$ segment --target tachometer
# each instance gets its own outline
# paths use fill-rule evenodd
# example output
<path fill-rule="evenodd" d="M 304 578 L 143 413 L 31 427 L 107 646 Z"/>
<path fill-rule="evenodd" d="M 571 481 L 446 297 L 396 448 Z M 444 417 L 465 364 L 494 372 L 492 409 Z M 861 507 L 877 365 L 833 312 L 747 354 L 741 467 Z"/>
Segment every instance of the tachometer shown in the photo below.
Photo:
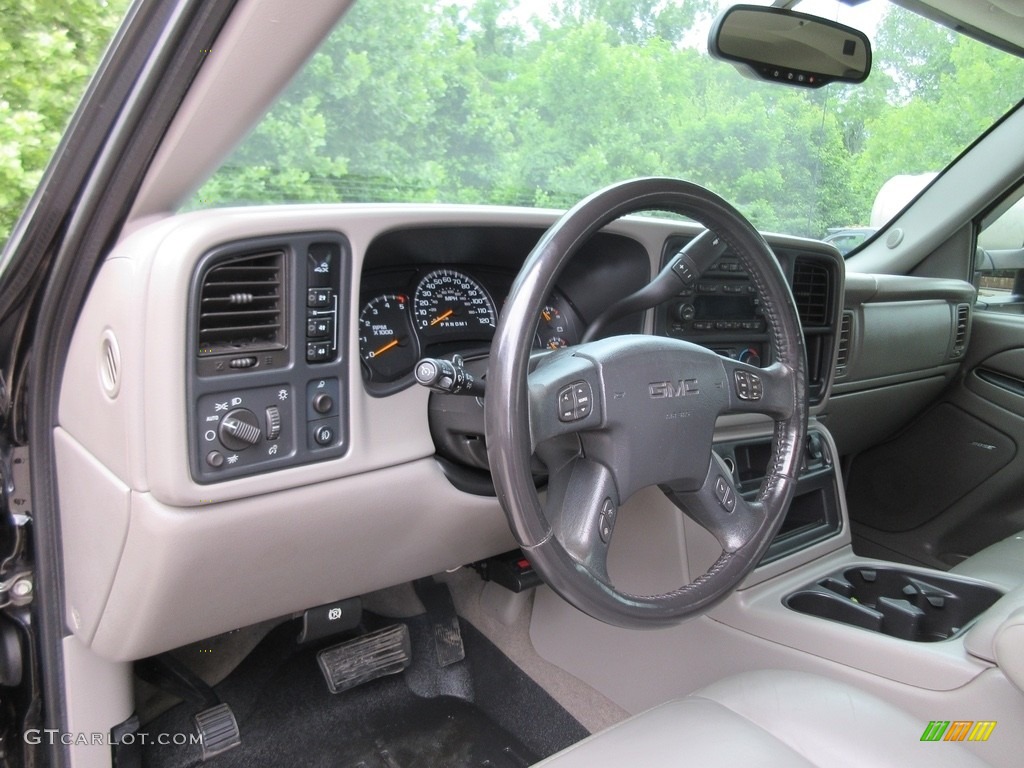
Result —
<path fill-rule="evenodd" d="M 376 297 L 364 306 L 359 317 L 359 338 L 360 356 L 370 373 L 373 381 L 391 381 L 411 371 L 420 354 L 410 315 L 408 299 L 405 295 L 388 294 Z"/>
<path fill-rule="evenodd" d="M 493 334 L 496 324 L 494 305 L 484 288 L 474 279 L 463 273 L 454 270 L 440 269 L 427 274 L 420 282 L 414 298 L 414 321 L 421 338 L 426 344 L 434 341 L 478 338 L 489 340 Z"/>

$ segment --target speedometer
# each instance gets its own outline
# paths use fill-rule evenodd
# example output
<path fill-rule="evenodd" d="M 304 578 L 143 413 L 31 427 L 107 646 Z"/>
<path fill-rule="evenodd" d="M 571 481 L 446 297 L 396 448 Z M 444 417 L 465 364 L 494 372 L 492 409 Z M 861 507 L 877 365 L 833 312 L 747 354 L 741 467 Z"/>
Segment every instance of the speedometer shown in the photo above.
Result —
<path fill-rule="evenodd" d="M 414 301 L 414 322 L 422 339 L 430 342 L 448 340 L 480 338 L 488 341 L 493 334 L 496 324 L 494 305 L 484 288 L 475 280 L 462 272 L 446 269 L 440 269 L 427 274 L 421 281 L 416 291 Z"/>

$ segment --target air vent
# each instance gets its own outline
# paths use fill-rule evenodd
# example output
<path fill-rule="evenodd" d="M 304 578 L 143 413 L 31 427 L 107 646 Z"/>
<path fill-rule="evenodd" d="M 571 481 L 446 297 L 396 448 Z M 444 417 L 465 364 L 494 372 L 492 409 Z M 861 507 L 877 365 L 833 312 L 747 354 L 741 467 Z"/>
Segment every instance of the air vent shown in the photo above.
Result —
<path fill-rule="evenodd" d="M 830 315 L 829 309 L 830 297 L 830 273 L 826 266 L 802 259 L 796 262 L 794 270 L 793 291 L 801 321 L 805 327 L 820 327 L 829 325 Z"/>
<path fill-rule="evenodd" d="M 966 304 L 960 304 L 957 307 L 954 331 L 954 338 L 951 353 L 951 357 L 957 358 L 963 355 L 966 348 L 970 313 L 970 307 Z"/>
<path fill-rule="evenodd" d="M 848 364 L 851 344 L 853 316 L 852 313 L 844 312 L 842 316 L 840 336 L 838 346 L 837 358 L 835 372 L 837 378 L 845 377 Z"/>
<path fill-rule="evenodd" d="M 199 356 L 206 356 L 247 351 L 259 351 L 284 347 L 283 308 L 283 251 L 273 251 L 243 256 L 220 262 L 206 272 L 201 286 L 198 329 Z"/>

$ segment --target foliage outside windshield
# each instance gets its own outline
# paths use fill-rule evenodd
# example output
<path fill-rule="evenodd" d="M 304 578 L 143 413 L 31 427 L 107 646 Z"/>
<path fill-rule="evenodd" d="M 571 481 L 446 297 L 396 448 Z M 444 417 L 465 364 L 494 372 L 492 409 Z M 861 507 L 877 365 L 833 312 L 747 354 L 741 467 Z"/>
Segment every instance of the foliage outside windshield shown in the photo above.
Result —
<path fill-rule="evenodd" d="M 874 71 L 866 84 L 809 91 L 745 79 L 731 66 L 706 55 L 706 36 L 719 1 L 566 0 L 553 6 L 516 0 L 437 1 L 378 0 L 356 4 L 259 126 L 197 194 L 187 207 L 293 201 L 344 202 L 418 201 L 567 207 L 607 183 L 637 176 L 669 174 L 703 184 L 735 204 L 761 229 L 822 238 L 830 228 L 878 225 L 870 216 L 878 189 L 893 176 L 939 171 L 1021 97 L 1024 62 L 877 0 L 861 7 L 875 47 Z"/>
<path fill-rule="evenodd" d="M 64 0 L 60 2 L 7 2 L 0 6 L 0 125 L 0 247 L 4 244 L 15 222 L 35 189 L 94 68 L 123 13 L 128 0 Z"/>

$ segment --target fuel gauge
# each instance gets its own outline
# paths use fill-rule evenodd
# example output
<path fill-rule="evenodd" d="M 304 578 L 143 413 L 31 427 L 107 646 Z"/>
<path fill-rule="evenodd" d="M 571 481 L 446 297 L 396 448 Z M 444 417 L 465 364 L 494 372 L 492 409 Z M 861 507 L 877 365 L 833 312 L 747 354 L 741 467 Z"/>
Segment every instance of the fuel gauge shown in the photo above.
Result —
<path fill-rule="evenodd" d="M 411 371 L 419 355 L 418 345 L 412 326 L 409 304 L 406 296 L 389 294 L 376 297 L 364 306 L 359 316 L 359 340 L 360 356 L 373 381 L 392 381 Z"/>
<path fill-rule="evenodd" d="M 571 343 L 575 343 L 574 327 L 571 320 L 567 320 L 562 311 L 552 304 L 547 304 L 541 311 L 538 321 L 536 341 L 536 347 L 544 349 L 559 349 L 567 346 Z"/>

